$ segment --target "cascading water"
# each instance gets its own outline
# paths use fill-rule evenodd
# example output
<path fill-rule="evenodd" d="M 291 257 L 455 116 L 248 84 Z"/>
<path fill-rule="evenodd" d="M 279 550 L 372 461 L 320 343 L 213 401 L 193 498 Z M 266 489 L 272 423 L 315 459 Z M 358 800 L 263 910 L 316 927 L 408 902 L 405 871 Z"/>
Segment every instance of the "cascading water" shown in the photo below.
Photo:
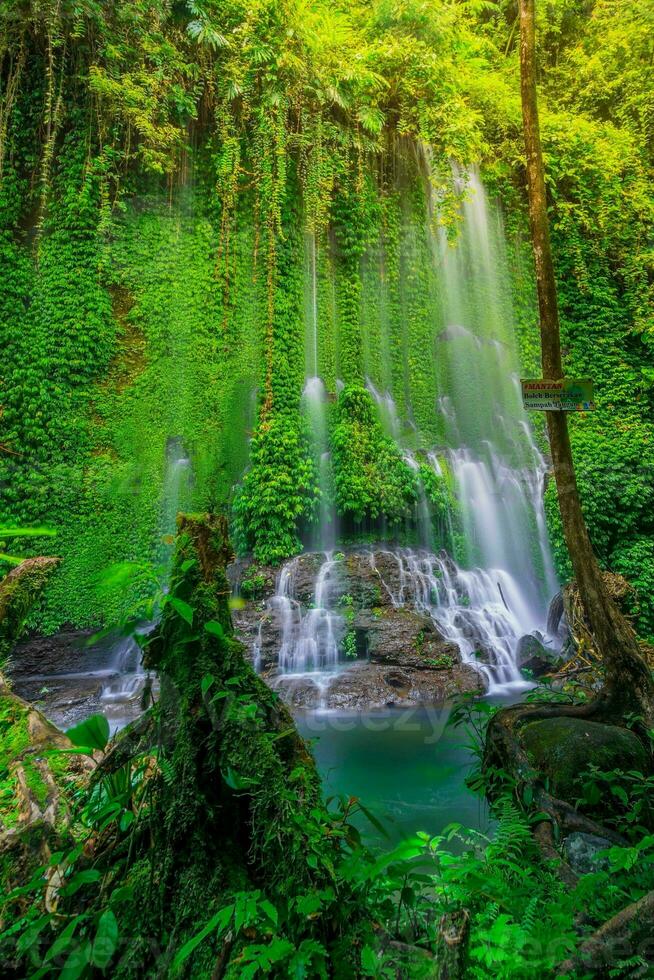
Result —
<path fill-rule="evenodd" d="M 126 706 L 140 698 L 150 679 L 142 664 L 142 652 L 134 637 L 122 638 L 113 646 L 109 666 L 113 675 L 101 688 L 100 699 L 114 727 L 120 727 L 126 714 Z M 174 535 L 177 513 L 188 504 L 191 487 L 191 462 L 184 450 L 182 440 L 176 436 L 168 440 L 166 448 L 166 468 L 164 480 L 164 491 L 161 509 L 161 523 L 162 539 Z M 170 544 L 165 543 L 164 569 L 166 575 L 170 569 L 172 550 Z M 142 628 L 145 632 L 153 627 L 154 623 L 144 623 Z"/>
<path fill-rule="evenodd" d="M 333 503 L 333 494 L 327 420 L 327 392 L 321 379 L 315 375 L 307 379 L 302 396 L 303 409 L 309 423 L 313 453 L 318 469 L 318 486 L 320 494 L 319 509 L 319 519 L 314 538 L 315 548 L 328 550 L 334 546 L 336 534 L 336 518 Z"/>
<path fill-rule="evenodd" d="M 515 648 L 519 639 L 533 627 L 530 610 L 525 606 L 524 600 L 512 577 L 500 570 L 462 569 L 446 554 L 437 555 L 405 549 L 388 552 L 397 563 L 397 585 L 395 589 L 380 574 L 380 578 L 394 605 L 399 608 L 409 605 L 431 618 L 444 638 L 458 644 L 462 661 L 475 667 L 485 678 L 489 694 L 518 687 L 524 683 L 515 661 Z M 376 569 L 375 551 L 370 553 L 371 566 Z"/>
<path fill-rule="evenodd" d="M 417 549 L 384 545 L 397 562 L 400 587 L 388 587 L 394 606 L 408 605 L 431 618 L 444 638 L 457 644 L 464 662 L 475 665 L 492 692 L 522 683 L 516 652 L 522 635 L 546 631 L 548 599 L 558 590 L 547 536 L 542 497 L 546 464 L 534 441 L 521 401 L 509 271 L 499 210 L 490 207 L 479 177 L 474 171 L 465 184 L 456 173 L 453 178 L 462 198 L 460 229 L 454 246 L 434 220 L 437 205 L 430 181 L 426 180 L 427 221 L 406 227 L 403 258 L 407 290 L 416 282 L 411 263 L 419 263 L 421 253 L 432 261 L 419 271 L 429 278 L 433 364 L 410 350 L 412 323 L 403 324 L 393 352 L 388 331 L 393 299 L 386 276 L 383 246 L 366 257 L 367 297 L 362 310 L 361 335 L 367 389 L 375 403 L 384 433 L 395 442 L 416 478 L 416 502 L 407 537 L 418 542 Z M 302 403 L 319 472 L 320 520 L 310 543 L 327 556 L 316 569 L 311 608 L 295 598 L 296 563 L 290 562 L 282 571 L 268 610 L 279 628 L 278 672 L 284 677 L 332 671 L 339 666 L 339 638 L 345 634 L 341 617 L 330 608 L 330 588 L 335 564 L 331 557 L 338 540 L 333 501 L 326 386 L 319 376 L 325 361 L 322 344 L 333 350 L 339 342 L 332 323 L 320 323 L 316 236 L 308 233 L 305 244 L 305 384 Z M 430 468 L 457 505 L 438 511 L 428 498 L 424 467 Z M 433 416 L 425 408 L 425 391 L 433 391 Z M 415 422 L 412 395 L 423 400 Z M 432 550 L 444 545 L 457 559 Z M 422 171 L 429 171 L 429 160 L 425 154 Z M 421 236 L 427 247 L 419 253 Z"/>
<path fill-rule="evenodd" d="M 546 627 L 547 603 L 557 587 L 546 532 L 542 498 L 545 462 L 536 448 L 520 398 L 518 366 L 504 237 L 499 211 L 491 214 L 484 189 L 475 171 L 468 181 L 463 207 L 463 220 L 456 248 L 448 243 L 445 231 L 431 232 L 434 239 L 433 253 L 442 271 L 442 314 L 446 326 L 436 338 L 441 387 L 445 392 L 439 405 L 449 447 L 448 460 L 454 478 L 467 550 L 467 563 L 486 569 L 492 582 L 501 582 L 505 601 L 525 632 Z M 530 544 L 537 541 L 536 555 Z"/>
<path fill-rule="evenodd" d="M 314 585 L 312 603 L 305 609 L 295 596 L 297 562 L 293 560 L 282 567 L 278 576 L 275 594 L 267 602 L 267 617 L 275 620 L 279 633 L 279 645 L 277 659 L 278 672 L 283 680 L 309 674 L 315 686 L 322 692 L 326 683 L 339 666 L 339 645 L 343 629 L 343 618 L 331 608 L 332 591 L 335 584 L 338 563 L 330 552 L 326 552 L 319 566 Z M 258 638 L 254 650 L 254 668 L 260 671 L 262 634 L 265 618 L 260 622 Z"/>

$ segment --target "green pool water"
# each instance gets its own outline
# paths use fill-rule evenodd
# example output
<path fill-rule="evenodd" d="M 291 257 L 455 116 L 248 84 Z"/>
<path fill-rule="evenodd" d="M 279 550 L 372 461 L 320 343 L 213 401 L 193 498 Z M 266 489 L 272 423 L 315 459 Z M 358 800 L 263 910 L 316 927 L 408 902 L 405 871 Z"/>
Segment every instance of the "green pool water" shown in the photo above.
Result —
<path fill-rule="evenodd" d="M 465 745 L 465 732 L 446 725 L 451 709 L 449 705 L 415 708 L 389 708 L 360 713 L 328 711 L 317 711 L 296 716 L 296 722 L 301 734 L 310 742 L 323 782 L 325 796 L 356 796 L 383 823 L 391 839 L 396 840 L 421 830 L 437 836 L 448 825 L 454 822 L 486 832 L 492 825 L 485 802 L 466 788 L 465 779 L 474 761 L 471 751 Z M 367 820 L 359 819 L 358 826 L 369 843 L 381 836 Z"/>

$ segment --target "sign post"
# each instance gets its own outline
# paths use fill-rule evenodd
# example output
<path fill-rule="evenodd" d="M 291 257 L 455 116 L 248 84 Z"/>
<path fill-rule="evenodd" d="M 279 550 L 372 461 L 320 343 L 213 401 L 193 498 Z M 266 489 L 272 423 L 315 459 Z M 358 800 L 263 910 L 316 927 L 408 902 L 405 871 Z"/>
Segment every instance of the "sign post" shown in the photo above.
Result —
<path fill-rule="evenodd" d="M 564 379 L 553 381 L 538 379 L 522 379 L 521 384 L 523 405 L 526 410 L 547 411 L 565 411 L 584 412 L 596 410 L 593 394 L 593 382 L 589 379 L 576 380 Z"/>

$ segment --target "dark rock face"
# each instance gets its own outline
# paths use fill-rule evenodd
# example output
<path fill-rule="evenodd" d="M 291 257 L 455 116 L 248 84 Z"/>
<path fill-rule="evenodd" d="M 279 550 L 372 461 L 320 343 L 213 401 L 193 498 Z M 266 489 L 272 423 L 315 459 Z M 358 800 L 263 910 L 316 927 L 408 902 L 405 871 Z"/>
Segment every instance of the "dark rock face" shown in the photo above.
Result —
<path fill-rule="evenodd" d="M 358 551 L 335 555 L 335 564 L 329 575 L 329 608 L 337 614 L 333 632 L 341 643 L 349 635 L 349 660 L 344 662 L 344 670 L 328 680 L 321 679 L 322 689 L 310 675 L 291 678 L 277 676 L 278 656 L 282 641 L 282 622 L 278 603 L 270 601 L 278 574 L 267 568 L 240 565 L 232 580 L 244 601 L 233 613 L 235 630 L 254 658 L 256 653 L 259 668 L 268 681 L 289 704 L 302 707 L 323 706 L 357 708 L 443 700 L 460 691 L 484 691 L 479 675 L 473 668 L 461 665 L 458 646 L 445 639 L 429 616 L 398 600 L 402 595 L 403 584 L 398 560 L 391 552 L 380 550 L 374 553 Z M 316 579 L 325 560 L 325 554 L 311 553 L 299 556 L 291 562 L 289 595 L 293 606 L 293 616 L 298 622 L 315 603 Z M 264 598 L 248 601 L 239 583 L 266 582 L 267 593 Z"/>
<path fill-rule="evenodd" d="M 591 763 L 606 771 L 614 769 L 633 770 L 648 773 L 650 766 L 648 755 L 643 745 L 634 733 L 626 729 L 578 718 L 561 716 L 556 718 L 531 722 L 521 729 L 521 736 L 527 752 L 536 768 L 545 776 L 549 777 L 549 784 L 553 795 L 571 802 L 581 796 L 581 776 Z"/>
<path fill-rule="evenodd" d="M 369 657 L 373 663 L 395 664 L 420 670 L 449 668 L 459 663 L 459 651 L 457 645 L 444 640 L 431 619 L 407 608 L 395 608 L 391 606 L 380 610 L 377 614 L 362 609 L 355 618 L 355 626 L 366 631 Z"/>
<path fill-rule="evenodd" d="M 533 677 L 540 677 L 552 670 L 559 657 L 557 653 L 547 648 L 536 634 L 526 634 L 520 638 L 516 651 L 517 661 L 520 667 L 529 671 Z"/>
<path fill-rule="evenodd" d="M 13 678 L 30 676 L 77 673 L 102 669 L 106 666 L 106 654 L 107 644 L 86 645 L 93 631 L 63 631 L 53 636 L 35 636 L 22 641 L 15 647 L 10 662 L 10 673 Z"/>

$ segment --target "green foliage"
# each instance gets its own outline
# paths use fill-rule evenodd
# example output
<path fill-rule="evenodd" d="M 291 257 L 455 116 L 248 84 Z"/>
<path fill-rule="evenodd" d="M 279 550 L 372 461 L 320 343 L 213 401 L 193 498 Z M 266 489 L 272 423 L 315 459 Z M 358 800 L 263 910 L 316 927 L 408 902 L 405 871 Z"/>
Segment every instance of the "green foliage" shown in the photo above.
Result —
<path fill-rule="evenodd" d="M 392 523 L 399 523 L 416 497 L 415 475 L 404 461 L 397 446 L 383 434 L 370 394 L 362 387 L 351 385 L 344 388 L 339 397 L 331 437 L 335 474 L 336 502 L 339 514 L 351 516 L 357 522 L 367 518 L 374 520 L 383 515 Z"/>
<path fill-rule="evenodd" d="M 264 574 L 258 573 L 255 568 L 249 572 L 246 578 L 241 581 L 240 586 L 241 595 L 248 600 L 262 599 L 266 585 L 266 579 Z"/>
<path fill-rule="evenodd" d="M 299 521 L 312 515 L 316 494 L 313 482 L 314 473 L 306 439 L 300 430 L 300 418 L 293 419 L 284 414 L 276 415 L 261 425 L 251 444 L 251 465 L 234 500 L 235 530 L 236 539 L 241 548 L 251 550 L 258 561 L 269 564 L 275 564 L 302 550 L 297 528 Z"/>
<path fill-rule="evenodd" d="M 83 747 L 91 751 L 95 749 L 104 750 L 109 739 L 109 724 L 104 715 L 98 714 L 91 716 L 76 726 L 66 731 L 67 736 L 75 746 Z"/>

